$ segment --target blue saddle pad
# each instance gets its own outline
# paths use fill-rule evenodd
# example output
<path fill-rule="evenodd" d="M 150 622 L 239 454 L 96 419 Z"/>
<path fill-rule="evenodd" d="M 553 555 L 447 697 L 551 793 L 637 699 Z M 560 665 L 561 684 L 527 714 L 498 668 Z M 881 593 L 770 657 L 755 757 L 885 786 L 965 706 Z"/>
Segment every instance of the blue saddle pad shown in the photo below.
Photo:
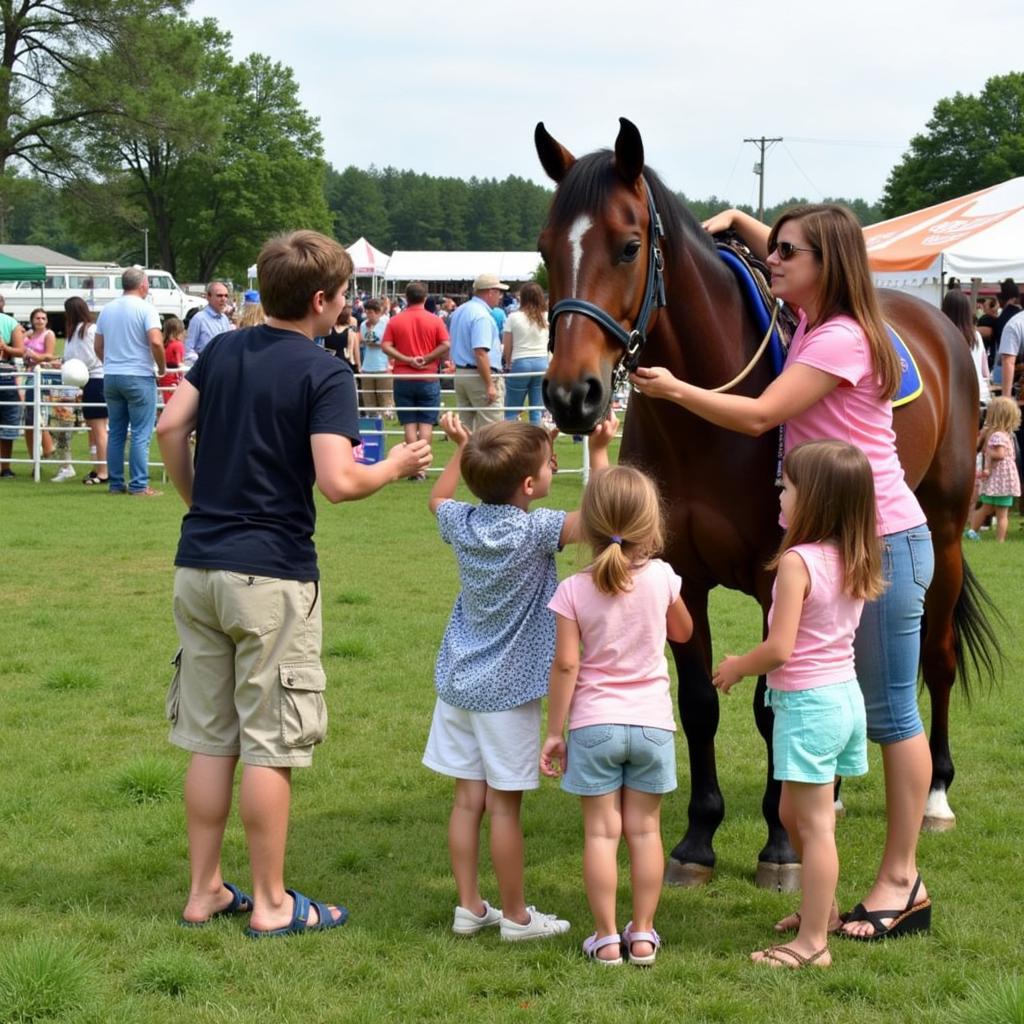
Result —
<path fill-rule="evenodd" d="M 772 318 L 772 309 L 767 306 L 747 264 L 726 247 L 720 245 L 718 249 L 720 257 L 731 269 L 739 282 L 745 298 L 754 315 L 757 324 L 762 333 L 767 330 Z M 786 346 L 777 325 L 773 330 L 769 348 L 774 375 L 778 376 L 782 371 L 786 354 Z"/>
<path fill-rule="evenodd" d="M 902 367 L 902 374 L 899 389 L 892 401 L 893 408 L 909 403 L 923 392 L 923 385 L 920 373 L 912 355 L 903 340 L 890 324 L 885 324 L 886 328 Z"/>

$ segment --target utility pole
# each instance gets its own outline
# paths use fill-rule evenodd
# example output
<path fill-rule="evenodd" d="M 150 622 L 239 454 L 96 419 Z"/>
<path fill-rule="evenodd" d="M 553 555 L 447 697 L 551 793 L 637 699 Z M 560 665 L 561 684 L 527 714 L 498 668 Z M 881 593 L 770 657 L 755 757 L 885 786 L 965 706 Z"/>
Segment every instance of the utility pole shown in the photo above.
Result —
<path fill-rule="evenodd" d="M 758 219 L 764 222 L 764 165 L 767 146 L 783 141 L 782 137 L 768 138 L 763 136 L 759 138 L 746 138 L 742 141 L 753 143 L 759 147 L 760 153 L 760 160 L 754 164 L 753 171 L 759 178 L 759 196 Z"/>

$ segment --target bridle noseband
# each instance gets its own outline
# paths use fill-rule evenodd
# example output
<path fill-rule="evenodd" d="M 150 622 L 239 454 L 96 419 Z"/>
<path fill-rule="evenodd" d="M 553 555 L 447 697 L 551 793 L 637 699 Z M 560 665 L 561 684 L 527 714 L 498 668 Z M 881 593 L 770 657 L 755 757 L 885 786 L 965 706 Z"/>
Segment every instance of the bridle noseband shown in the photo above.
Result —
<path fill-rule="evenodd" d="M 635 370 L 642 350 L 647 340 L 647 329 L 653 311 L 666 305 L 662 250 L 659 243 L 664 237 L 662 222 L 655 205 L 651 187 L 644 177 L 648 205 L 650 242 L 647 278 L 642 304 L 632 331 L 627 331 L 603 309 L 587 300 L 571 297 L 560 300 L 549 310 L 549 352 L 554 352 L 556 324 L 559 316 L 569 313 L 579 313 L 595 321 L 623 346 L 623 352 L 612 372 L 612 391 L 618 389 Z"/>

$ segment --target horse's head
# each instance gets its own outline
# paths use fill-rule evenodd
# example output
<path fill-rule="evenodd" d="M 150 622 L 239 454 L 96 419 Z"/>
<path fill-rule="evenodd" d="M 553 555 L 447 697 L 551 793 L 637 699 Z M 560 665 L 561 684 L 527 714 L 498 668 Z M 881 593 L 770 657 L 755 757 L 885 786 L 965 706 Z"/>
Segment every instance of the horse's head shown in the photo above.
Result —
<path fill-rule="evenodd" d="M 538 123 L 535 132 L 536 149 L 545 171 L 558 185 L 538 246 L 548 270 L 553 354 L 543 385 L 544 400 L 558 427 L 565 432 L 589 433 L 604 416 L 612 400 L 613 371 L 624 354 L 630 335 L 654 308 L 648 283 L 655 258 L 651 211 L 644 175 L 643 143 L 636 127 L 623 117 L 613 153 L 605 150 L 577 159 Z"/>

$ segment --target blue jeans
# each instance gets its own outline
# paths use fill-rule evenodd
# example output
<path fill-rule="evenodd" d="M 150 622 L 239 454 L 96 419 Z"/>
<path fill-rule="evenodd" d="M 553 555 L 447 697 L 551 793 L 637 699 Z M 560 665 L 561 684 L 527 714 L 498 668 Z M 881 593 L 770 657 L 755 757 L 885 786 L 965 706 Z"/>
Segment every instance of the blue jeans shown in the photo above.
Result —
<path fill-rule="evenodd" d="M 934 556 L 930 531 L 923 525 L 881 537 L 883 573 L 887 588 L 879 598 L 865 604 L 854 644 L 856 673 L 864 698 L 869 739 L 882 744 L 899 742 L 924 732 L 917 697 L 921 626 L 925 595 L 934 571 Z"/>
<path fill-rule="evenodd" d="M 528 395 L 530 408 L 529 415 L 529 422 L 537 424 L 541 422 L 543 406 L 542 391 L 542 377 L 548 366 L 548 357 L 532 357 L 515 359 L 511 362 L 511 373 L 535 373 L 530 377 L 506 377 L 506 420 L 518 420 L 525 399 Z"/>
<path fill-rule="evenodd" d="M 128 489 L 132 494 L 145 491 L 149 483 L 148 460 L 150 442 L 155 422 L 157 391 L 155 377 L 117 375 L 105 375 L 104 393 L 109 412 L 108 445 L 109 491 L 122 494 L 125 490 L 124 469 L 124 452 L 129 423 L 131 428 Z"/>

